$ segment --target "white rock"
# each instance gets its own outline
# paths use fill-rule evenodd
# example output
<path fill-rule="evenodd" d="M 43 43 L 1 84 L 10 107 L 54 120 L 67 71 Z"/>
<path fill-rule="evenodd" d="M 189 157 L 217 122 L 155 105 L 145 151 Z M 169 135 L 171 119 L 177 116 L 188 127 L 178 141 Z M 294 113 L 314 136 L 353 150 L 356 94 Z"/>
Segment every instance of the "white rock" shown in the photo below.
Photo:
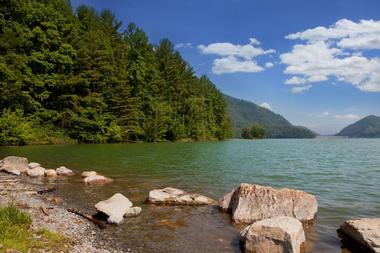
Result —
<path fill-rule="evenodd" d="M 58 168 L 57 167 L 56 171 L 58 175 L 61 175 L 70 176 L 74 175 L 73 171 L 69 169 L 64 166 L 62 166 Z"/>
<path fill-rule="evenodd" d="M 41 165 L 40 164 L 35 162 L 32 162 L 28 164 L 29 168 L 32 169 L 36 167 L 40 167 Z"/>
<path fill-rule="evenodd" d="M 240 233 L 244 248 L 244 253 L 299 253 L 303 251 L 303 245 L 305 241 L 305 235 L 301 222 L 295 218 L 282 216 L 274 218 L 262 220 L 254 223 L 246 228 Z"/>
<path fill-rule="evenodd" d="M 127 210 L 127 211 L 124 215 L 124 217 L 134 217 L 140 215 L 141 211 L 142 211 L 141 207 L 131 207 L 131 208 Z"/>
<path fill-rule="evenodd" d="M 162 204 L 183 205 L 209 205 L 215 203 L 215 200 L 198 194 L 193 194 L 187 193 L 179 189 L 168 187 L 163 189 L 156 189 L 149 192 L 149 196 L 148 201 L 154 204 Z"/>
<path fill-rule="evenodd" d="M 82 172 L 81 176 L 84 177 L 94 176 L 98 174 L 97 173 L 96 171 L 86 171 Z"/>
<path fill-rule="evenodd" d="M 106 200 L 98 202 L 95 206 L 95 207 L 98 211 L 103 213 L 107 215 L 108 217 L 107 222 L 112 223 L 120 224 L 123 220 L 123 217 L 129 210 L 133 205 L 131 201 L 126 197 L 120 193 L 116 193 L 110 198 Z"/>
<path fill-rule="evenodd" d="M 27 172 L 25 171 L 29 168 L 28 165 L 28 159 L 24 157 L 10 156 L 8 156 L 2 160 L 2 164 L 0 170 L 0 171 L 4 171 L 15 175 L 19 175 L 22 173 Z"/>
<path fill-rule="evenodd" d="M 87 184 L 102 184 L 111 183 L 113 180 L 104 176 L 100 175 L 92 175 L 92 176 L 85 177 L 83 181 Z"/>
<path fill-rule="evenodd" d="M 318 207 L 317 200 L 315 196 L 302 191 L 284 188 L 285 189 L 275 189 L 271 187 L 258 185 L 254 185 L 242 183 L 242 184 L 227 194 L 219 201 L 219 205 L 222 210 L 226 212 L 231 213 L 233 221 L 236 223 L 244 223 L 249 224 L 253 222 L 265 219 L 282 216 L 287 216 L 296 218 L 301 221 L 308 221 L 313 220 L 317 212 Z"/>
<path fill-rule="evenodd" d="M 48 177 L 56 177 L 58 175 L 56 171 L 53 169 L 47 169 L 49 170 L 45 170 L 45 175 Z"/>
<path fill-rule="evenodd" d="M 33 177 L 37 177 L 44 176 L 45 174 L 45 168 L 41 167 L 36 167 L 32 169 L 27 169 L 27 171 L 26 171 L 28 176 Z"/>
<path fill-rule="evenodd" d="M 343 239 L 343 243 L 349 242 L 350 245 L 354 245 L 359 248 L 363 248 L 369 252 L 380 253 L 380 218 L 361 218 L 363 219 L 345 221 L 338 230 L 338 235 Z"/>

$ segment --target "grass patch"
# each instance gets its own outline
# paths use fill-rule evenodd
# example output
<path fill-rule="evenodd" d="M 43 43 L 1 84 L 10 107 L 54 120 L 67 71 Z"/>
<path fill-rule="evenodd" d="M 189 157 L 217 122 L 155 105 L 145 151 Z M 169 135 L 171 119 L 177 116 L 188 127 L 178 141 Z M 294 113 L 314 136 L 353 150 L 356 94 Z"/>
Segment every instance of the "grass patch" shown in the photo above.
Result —
<path fill-rule="evenodd" d="M 30 228 L 32 221 L 30 215 L 17 209 L 13 204 L 9 206 L 0 208 L 0 253 L 6 252 L 9 249 L 13 249 L 22 252 L 27 252 L 29 253 L 45 251 L 52 252 L 69 252 L 70 243 L 64 236 L 51 232 L 46 229 L 42 229 L 35 231 L 31 230 Z"/>

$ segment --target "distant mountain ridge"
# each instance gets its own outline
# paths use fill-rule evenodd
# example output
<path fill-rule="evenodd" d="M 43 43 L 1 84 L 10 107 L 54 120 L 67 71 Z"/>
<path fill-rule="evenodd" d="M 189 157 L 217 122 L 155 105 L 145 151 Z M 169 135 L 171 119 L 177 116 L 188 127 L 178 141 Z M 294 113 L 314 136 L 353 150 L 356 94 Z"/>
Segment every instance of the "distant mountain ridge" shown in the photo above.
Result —
<path fill-rule="evenodd" d="M 380 138 L 380 116 L 370 115 L 342 129 L 337 135 L 340 136 L 347 136 L 353 138 Z"/>
<path fill-rule="evenodd" d="M 237 138 L 241 137 L 241 133 L 243 128 L 247 127 L 251 127 L 253 124 L 258 123 L 262 125 L 266 129 L 266 138 L 313 138 L 317 135 L 313 131 L 301 126 L 294 126 L 282 116 L 273 112 L 254 103 L 247 101 L 238 99 L 224 94 L 225 99 L 228 105 L 228 111 L 231 121 L 233 132 L 233 136 Z"/>

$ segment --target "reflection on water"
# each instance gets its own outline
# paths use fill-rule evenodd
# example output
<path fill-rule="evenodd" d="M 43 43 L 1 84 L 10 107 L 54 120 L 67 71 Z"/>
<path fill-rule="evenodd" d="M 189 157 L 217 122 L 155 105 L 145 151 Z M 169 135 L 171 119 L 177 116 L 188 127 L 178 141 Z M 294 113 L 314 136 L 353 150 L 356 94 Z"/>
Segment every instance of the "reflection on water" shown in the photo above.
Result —
<path fill-rule="evenodd" d="M 30 146 L 18 148 L 0 148 L 0 158 L 9 155 L 23 155 L 47 168 L 54 168 L 64 165 L 77 171 L 94 170 L 116 179 L 114 183 L 103 186 L 87 186 L 82 183 L 79 175 L 45 182 L 57 186 L 60 194 L 72 205 L 88 212 L 94 212 L 94 204 L 118 192 L 127 196 L 135 205 L 143 208 L 142 214 L 138 217 L 126 219 L 123 225 L 109 227 L 103 233 L 138 252 L 240 252 L 239 243 L 239 232 L 241 228 L 231 224 L 228 215 L 221 213 L 214 207 L 179 207 L 150 205 L 145 202 L 149 190 L 170 186 L 218 198 L 241 182 L 255 183 L 280 187 L 289 187 L 301 189 L 316 195 L 320 206 L 316 225 L 305 228 L 307 237 L 306 252 L 315 253 L 329 252 L 336 253 L 349 253 L 340 248 L 340 242 L 336 235 L 336 229 L 345 219 L 363 217 L 374 217 L 380 214 L 380 191 L 378 183 L 380 179 L 380 139 L 372 140 L 272 140 L 252 141 L 236 140 L 220 142 L 200 143 L 125 144 L 101 145 Z"/>

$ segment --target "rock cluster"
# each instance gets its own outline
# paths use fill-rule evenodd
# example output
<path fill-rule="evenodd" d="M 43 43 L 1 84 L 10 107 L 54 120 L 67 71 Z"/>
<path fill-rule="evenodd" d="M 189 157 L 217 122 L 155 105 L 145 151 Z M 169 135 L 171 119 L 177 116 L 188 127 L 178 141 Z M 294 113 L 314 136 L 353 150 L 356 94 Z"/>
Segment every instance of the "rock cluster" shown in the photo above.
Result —
<path fill-rule="evenodd" d="M 24 157 L 9 156 L 4 158 L 4 159 L 0 161 L 0 170 L 18 176 L 24 173 L 31 177 L 41 177 L 45 176 L 50 177 L 55 177 L 58 175 L 62 175 L 69 176 L 74 175 L 73 171 L 63 166 L 60 167 L 55 170 L 53 169 L 46 169 L 42 167 L 39 163 L 33 162 L 28 163 L 28 159 Z"/>
<path fill-rule="evenodd" d="M 215 203 L 215 200 L 202 195 L 191 193 L 187 193 L 179 189 L 168 187 L 163 189 L 156 189 L 149 192 L 149 196 L 148 200 L 150 203 L 157 204 L 182 205 L 209 205 Z"/>
<path fill-rule="evenodd" d="M 114 181 L 110 178 L 104 177 L 106 176 L 99 175 L 94 171 L 85 171 L 81 174 L 84 179 L 82 180 L 87 184 L 105 184 L 113 182 Z"/>
<path fill-rule="evenodd" d="M 104 213 L 108 216 L 107 221 L 109 223 L 119 224 L 122 223 L 124 217 L 129 217 L 138 216 L 141 212 L 141 208 L 139 207 L 133 207 L 132 203 L 128 198 L 123 195 L 119 193 L 117 193 L 113 195 L 113 196 L 106 200 L 98 202 L 95 206 L 98 212 Z"/>

